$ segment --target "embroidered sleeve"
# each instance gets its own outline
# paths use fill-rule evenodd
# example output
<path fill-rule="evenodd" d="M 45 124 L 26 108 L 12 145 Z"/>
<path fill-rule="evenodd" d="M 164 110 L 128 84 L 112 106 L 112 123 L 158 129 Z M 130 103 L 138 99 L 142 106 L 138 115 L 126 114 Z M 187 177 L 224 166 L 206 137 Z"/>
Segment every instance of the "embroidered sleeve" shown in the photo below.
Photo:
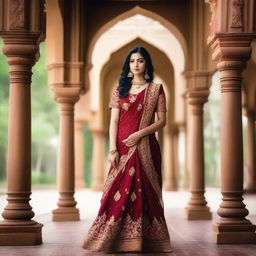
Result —
<path fill-rule="evenodd" d="M 158 100 L 156 108 L 156 112 L 167 112 L 166 104 L 166 100 L 165 93 L 163 89 L 163 88 L 162 84 L 159 90 L 159 93 Z"/>
<path fill-rule="evenodd" d="M 112 108 L 120 108 L 120 102 L 118 89 L 116 88 L 112 94 L 109 105 L 110 110 Z"/>

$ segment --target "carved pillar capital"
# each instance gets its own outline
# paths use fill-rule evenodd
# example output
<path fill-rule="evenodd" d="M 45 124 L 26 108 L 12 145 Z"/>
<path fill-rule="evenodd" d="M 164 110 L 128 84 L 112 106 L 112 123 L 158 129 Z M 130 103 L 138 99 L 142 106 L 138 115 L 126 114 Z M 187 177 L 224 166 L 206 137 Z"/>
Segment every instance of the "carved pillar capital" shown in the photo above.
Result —
<path fill-rule="evenodd" d="M 81 90 L 80 88 L 66 87 L 55 87 L 54 89 L 53 87 L 54 99 L 55 101 L 59 103 L 65 103 L 74 104 L 78 101 L 79 97 L 80 90 Z"/>
<path fill-rule="evenodd" d="M 198 90 L 192 89 L 187 91 L 187 95 L 188 103 L 192 106 L 193 106 L 192 110 L 193 109 L 192 113 L 197 114 L 197 113 L 200 114 L 195 110 L 199 110 L 202 115 L 203 113 L 203 108 L 204 104 L 208 101 L 208 97 L 210 92 L 209 89 Z"/>
<path fill-rule="evenodd" d="M 211 80 L 212 72 L 206 71 L 187 71 L 183 73 L 185 74 L 184 75 L 187 80 L 187 90 L 186 95 L 187 101 L 193 114 L 203 114 L 203 105 L 207 102 L 209 94 L 209 89 L 211 84 Z"/>
<path fill-rule="evenodd" d="M 210 46 L 214 51 L 213 55 L 213 59 L 217 62 L 225 61 L 228 60 L 237 61 L 238 66 L 240 62 L 242 62 L 246 61 L 250 58 L 251 54 L 251 45 L 252 39 L 256 37 L 256 33 L 237 33 L 233 34 L 221 33 L 216 33 L 212 39 L 209 43 Z"/>
<path fill-rule="evenodd" d="M 47 65 L 47 69 L 49 74 L 48 83 L 51 88 L 60 87 L 78 87 L 82 89 L 83 89 L 84 77 L 84 63 L 82 62 L 77 62 L 73 61 L 75 62 L 57 62 Z"/>
<path fill-rule="evenodd" d="M 213 74 L 213 72 L 212 71 L 198 70 L 188 70 L 183 72 L 183 75 L 187 81 L 187 89 L 191 89 L 196 90 L 206 89 L 210 88 L 211 82 L 211 78 Z"/>

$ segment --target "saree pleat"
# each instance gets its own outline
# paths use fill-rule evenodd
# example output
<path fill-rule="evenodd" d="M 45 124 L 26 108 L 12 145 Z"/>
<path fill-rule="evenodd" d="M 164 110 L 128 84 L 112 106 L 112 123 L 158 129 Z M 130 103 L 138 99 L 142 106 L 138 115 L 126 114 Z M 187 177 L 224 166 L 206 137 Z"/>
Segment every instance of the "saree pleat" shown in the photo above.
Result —
<path fill-rule="evenodd" d="M 153 133 L 148 136 L 144 136 L 137 145 L 129 148 L 121 141 L 131 134 L 149 125 L 153 122 L 153 116 L 156 110 L 165 111 L 165 106 L 159 106 L 159 101 L 163 105 L 165 102 L 164 93 L 161 85 L 150 83 L 146 89 L 135 95 L 131 93 L 127 98 L 119 99 L 116 90 L 111 99 L 110 107 L 118 107 L 121 109 L 118 127 L 117 142 L 117 148 L 120 155 L 120 159 L 117 168 L 110 167 L 104 186 L 100 209 L 97 216 L 87 234 L 83 246 L 86 249 L 94 251 L 117 252 L 130 252 L 134 251 L 153 252 L 172 252 L 169 235 L 164 215 L 162 195 L 161 158 L 160 147 Z M 159 99 L 161 94 L 161 102 Z"/>

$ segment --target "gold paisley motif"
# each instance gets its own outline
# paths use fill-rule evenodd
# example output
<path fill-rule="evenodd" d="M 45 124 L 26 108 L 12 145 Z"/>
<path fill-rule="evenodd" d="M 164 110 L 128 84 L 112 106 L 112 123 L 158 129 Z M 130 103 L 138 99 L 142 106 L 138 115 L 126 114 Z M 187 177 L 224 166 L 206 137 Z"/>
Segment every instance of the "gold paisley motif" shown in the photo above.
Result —
<path fill-rule="evenodd" d="M 138 104 L 137 108 L 137 112 L 138 111 L 142 110 L 142 104 Z"/>
<path fill-rule="evenodd" d="M 137 95 L 129 95 L 129 101 L 130 103 L 134 103 L 135 102 L 137 97 L 135 96 Z"/>
<path fill-rule="evenodd" d="M 117 201 L 121 198 L 121 194 L 120 194 L 119 190 L 115 193 L 114 198 L 114 200 Z"/>
<path fill-rule="evenodd" d="M 129 170 L 129 175 L 132 176 L 135 174 L 135 168 L 133 167 L 132 166 Z"/>
<path fill-rule="evenodd" d="M 135 201 L 137 197 L 134 191 L 131 195 L 131 199 L 133 203 Z"/>
<path fill-rule="evenodd" d="M 130 105 L 131 104 L 126 102 L 122 104 L 122 108 L 127 111 L 129 109 Z"/>

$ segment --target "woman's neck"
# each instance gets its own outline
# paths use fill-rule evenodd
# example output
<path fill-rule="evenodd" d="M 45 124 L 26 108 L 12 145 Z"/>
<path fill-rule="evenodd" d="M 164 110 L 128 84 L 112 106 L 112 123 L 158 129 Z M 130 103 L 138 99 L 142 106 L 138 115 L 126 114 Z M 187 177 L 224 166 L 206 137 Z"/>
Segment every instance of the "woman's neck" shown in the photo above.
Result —
<path fill-rule="evenodd" d="M 134 83 L 138 82 L 142 82 L 146 80 L 145 79 L 143 75 L 134 75 L 133 81 Z"/>

